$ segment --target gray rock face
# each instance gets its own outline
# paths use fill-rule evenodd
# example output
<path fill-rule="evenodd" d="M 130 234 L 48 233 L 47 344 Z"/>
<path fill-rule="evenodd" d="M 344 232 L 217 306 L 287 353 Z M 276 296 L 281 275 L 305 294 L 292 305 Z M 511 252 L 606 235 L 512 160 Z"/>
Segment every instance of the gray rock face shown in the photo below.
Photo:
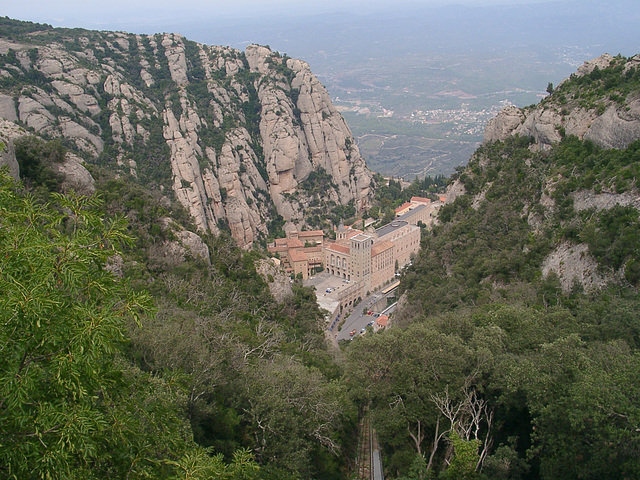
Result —
<path fill-rule="evenodd" d="M 598 211 L 611 209 L 616 206 L 631 206 L 640 210 L 640 193 L 637 191 L 626 192 L 619 194 L 609 192 L 597 194 L 591 191 L 585 190 L 573 192 L 572 196 L 574 203 L 574 209 L 579 212 L 585 210 L 593 208 Z"/>
<path fill-rule="evenodd" d="M 598 268 L 598 264 L 594 258 L 589 254 L 587 245 L 583 244 L 573 245 L 568 243 L 564 243 L 559 246 L 543 260 L 542 271 L 543 277 L 547 277 L 552 272 L 557 275 L 564 292 L 570 292 L 576 282 L 580 284 L 586 291 L 592 291 L 604 287 L 610 280 L 610 278 L 600 273 Z"/>
<path fill-rule="evenodd" d="M 68 192 L 72 190 L 79 194 L 88 195 L 93 195 L 95 192 L 95 181 L 88 170 L 83 165 L 83 159 L 72 153 L 67 153 L 64 163 L 58 164 L 52 164 L 53 171 L 63 175 L 64 179 L 61 188 L 63 192 Z"/>
<path fill-rule="evenodd" d="M 209 249 L 200 236 L 195 233 L 183 229 L 174 224 L 170 218 L 163 218 L 159 220 L 164 230 L 170 230 L 178 239 L 174 241 L 166 241 L 163 247 L 164 254 L 173 257 L 184 259 L 186 255 L 190 254 L 194 257 L 199 257 L 210 265 L 210 254 Z"/>
<path fill-rule="evenodd" d="M 600 114 L 595 106 L 587 109 L 577 103 L 568 105 L 542 102 L 533 110 L 519 109 L 512 106 L 504 108 L 494 119 L 489 121 L 484 133 L 484 142 L 501 141 L 513 135 L 532 137 L 540 149 L 548 149 L 552 144 L 560 141 L 563 134 L 576 136 L 581 139 L 587 139 L 604 148 L 625 148 L 634 141 L 640 139 L 640 100 L 637 95 L 628 97 L 624 105 L 605 99 L 606 109 Z M 597 66 L 600 70 L 609 67 L 614 58 L 606 54 L 580 66 L 575 76 L 579 77 L 590 74 Z M 626 70 L 640 63 L 640 58 L 634 57 L 627 61 Z"/>
<path fill-rule="evenodd" d="M 625 148 L 631 143 L 640 138 L 640 100 L 635 100 L 628 104 L 629 111 L 621 110 L 614 106 L 609 106 L 603 114 L 595 119 L 588 130 L 584 133 L 584 138 L 590 140 L 599 145 L 605 148 L 616 148 L 620 149 Z"/>
<path fill-rule="evenodd" d="M 505 139 L 523 123 L 526 118 L 522 110 L 514 106 L 507 106 L 499 112 L 497 116 L 488 121 L 487 125 L 484 132 L 484 142 L 487 143 L 492 141 Z"/>
<path fill-rule="evenodd" d="M 0 168 L 6 167 L 10 176 L 17 180 L 19 180 L 20 175 L 18 162 L 17 162 L 13 143 L 14 139 L 18 138 L 26 134 L 25 130 L 13 123 L 5 120 L 0 120 L 0 142 L 2 143 L 3 147 L 0 153 Z"/>
<path fill-rule="evenodd" d="M 466 193 L 464 185 L 461 181 L 457 179 L 452 184 L 447 187 L 445 204 L 449 204 L 452 203 L 460 196 Z"/>
<path fill-rule="evenodd" d="M 352 202 L 358 211 L 367 208 L 372 199 L 372 176 L 359 152 L 349 128 L 330 100 L 329 95 L 305 62 L 281 56 L 265 47 L 250 44 L 244 53 L 230 48 L 195 44 L 176 34 L 132 35 L 120 32 L 92 32 L 93 40 L 87 37 L 69 38 L 70 43 L 84 47 L 67 50 L 63 41 L 38 46 L 36 58 L 27 54 L 34 45 L 0 40 L 0 50 L 15 49 L 25 72 L 32 69 L 45 77 L 48 85 L 23 88 L 15 103 L 12 92 L 0 90 L 0 118 L 21 122 L 46 138 L 63 137 L 75 145 L 76 153 L 87 159 L 102 156 L 108 146 L 108 157 L 119 173 L 143 180 L 143 176 L 172 189 L 178 200 L 187 208 L 200 231 L 217 233 L 221 227 L 229 230 L 239 245 L 250 248 L 256 240 L 266 238 L 269 221 L 284 219 L 286 229 L 299 229 L 307 225 L 305 210 L 313 204 L 325 207 Z M 330 185 L 314 197 L 302 187 L 311 172 L 323 170 L 330 177 Z M 170 178 L 155 178 L 156 165 L 164 165 Z"/>
<path fill-rule="evenodd" d="M 261 260 L 257 262 L 256 267 L 257 272 L 262 276 L 267 283 L 271 294 L 278 302 L 283 302 L 292 295 L 292 289 L 289 275 L 280 267 L 276 266 L 271 260 Z"/>
<path fill-rule="evenodd" d="M 16 112 L 15 104 L 13 98 L 7 95 L 0 95 L 0 118 L 15 122 L 19 120 Z"/>

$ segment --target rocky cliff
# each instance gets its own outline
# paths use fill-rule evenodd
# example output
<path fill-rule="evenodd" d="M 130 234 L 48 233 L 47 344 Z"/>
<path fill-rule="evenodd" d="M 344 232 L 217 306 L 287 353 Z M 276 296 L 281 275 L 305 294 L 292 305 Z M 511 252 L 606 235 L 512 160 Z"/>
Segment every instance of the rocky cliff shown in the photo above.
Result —
<path fill-rule="evenodd" d="M 582 139 L 589 140 L 604 148 L 624 148 L 634 141 L 640 138 L 640 98 L 637 91 L 620 88 L 621 78 L 631 78 L 635 75 L 640 64 L 640 54 L 628 59 L 605 54 L 596 59 L 586 62 L 572 76 L 561 83 L 550 96 L 536 106 L 521 109 L 514 106 L 505 107 L 495 118 L 488 122 L 484 135 L 484 143 L 503 139 L 513 135 L 533 137 L 539 149 L 548 149 L 564 137 L 572 135 Z"/>
<path fill-rule="evenodd" d="M 330 226 L 309 222 L 314 213 L 349 207 L 353 212 L 366 208 L 372 197 L 372 176 L 358 150 L 348 127 L 331 102 L 328 93 L 303 61 L 292 59 L 264 47 L 250 44 L 244 52 L 225 47 L 196 44 L 177 34 L 137 35 L 126 33 L 52 29 L 46 25 L 14 23 L 21 28 L 9 28 L 5 37 L 0 31 L 0 117 L 44 138 L 60 138 L 85 161 L 98 163 L 171 193 L 187 208 L 200 231 L 217 233 L 221 228 L 228 229 L 238 244 L 248 248 L 272 230 Z M 323 179 L 322 189 L 313 188 L 316 179 Z"/>
<path fill-rule="evenodd" d="M 483 145 L 476 152 L 465 169 L 458 174 L 447 190 L 447 209 L 442 210 L 440 219 L 446 222 L 455 217 L 451 212 L 457 211 L 478 220 L 483 229 L 488 225 L 505 223 L 497 238 L 512 236 L 515 226 L 527 234 L 504 249 L 522 241 L 513 257 L 518 262 L 491 276 L 490 261 L 477 270 L 483 281 L 493 282 L 511 268 L 511 273 L 532 265 L 544 278 L 555 277 L 566 294 L 578 286 L 586 291 L 594 291 L 614 282 L 637 285 L 640 278 L 636 235 L 640 208 L 640 192 L 638 186 L 640 139 L 640 54 L 631 58 L 613 57 L 606 54 L 583 65 L 538 105 L 524 108 L 507 107 L 487 124 Z"/>

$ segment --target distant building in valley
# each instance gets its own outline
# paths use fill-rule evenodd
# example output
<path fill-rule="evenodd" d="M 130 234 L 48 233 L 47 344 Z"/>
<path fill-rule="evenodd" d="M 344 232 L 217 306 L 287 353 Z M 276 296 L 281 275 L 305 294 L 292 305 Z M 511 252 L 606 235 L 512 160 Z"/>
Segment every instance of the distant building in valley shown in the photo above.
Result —
<path fill-rule="evenodd" d="M 271 253 L 279 253 L 284 267 L 290 273 L 301 276 L 305 280 L 322 268 L 330 274 L 343 280 L 346 285 L 340 292 L 340 305 L 352 305 L 369 292 L 374 291 L 393 280 L 397 271 L 409 263 L 420 247 L 420 223 L 429 226 L 442 202 L 432 202 L 428 198 L 414 197 L 396 210 L 396 218 L 388 224 L 375 230 L 371 229 L 364 231 L 341 224 L 336 231 L 336 241 L 328 241 L 322 231 L 307 231 L 290 232 L 285 239 L 277 239 L 268 248 Z"/>

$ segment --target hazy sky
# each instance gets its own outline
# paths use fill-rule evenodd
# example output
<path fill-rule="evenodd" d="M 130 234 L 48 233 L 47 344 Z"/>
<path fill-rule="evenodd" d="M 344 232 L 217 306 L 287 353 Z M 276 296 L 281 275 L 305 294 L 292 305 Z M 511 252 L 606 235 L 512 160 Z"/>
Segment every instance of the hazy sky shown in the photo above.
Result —
<path fill-rule="evenodd" d="M 212 18 L 218 17 L 254 18 L 268 13 L 277 15 L 298 14 L 338 11 L 365 13 L 383 10 L 401 9 L 405 10 L 418 6 L 432 6 L 458 4 L 474 6 L 503 4 L 507 5 L 548 2 L 552 0 L 393 0 L 218 0 L 43 0 L 0 0 L 0 14 L 22 20 L 28 20 L 60 26 L 104 29 L 123 28 L 130 25 L 155 31 L 162 30 L 162 26 L 196 19 L 203 16 Z"/>

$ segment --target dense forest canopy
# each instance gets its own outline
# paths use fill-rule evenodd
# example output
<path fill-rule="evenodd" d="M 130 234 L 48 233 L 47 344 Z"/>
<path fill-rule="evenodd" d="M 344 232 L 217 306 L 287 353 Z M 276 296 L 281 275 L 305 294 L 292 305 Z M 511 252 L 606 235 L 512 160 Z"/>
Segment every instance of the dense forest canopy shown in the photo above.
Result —
<path fill-rule="evenodd" d="M 639 232 L 637 205 L 611 205 L 607 208 L 583 208 L 576 193 L 591 192 L 591 201 L 604 193 L 637 200 L 638 141 L 623 150 L 605 150 L 570 136 L 546 152 L 531 151 L 532 139 L 515 137 L 481 147 L 458 179 L 467 192 L 440 210 L 440 224 L 424 238 L 420 257 L 403 277 L 402 287 L 406 302 L 396 318 L 399 325 L 384 335 L 361 339 L 349 353 L 350 371 L 359 373 L 354 383 L 365 390 L 362 396 L 371 402 L 389 458 L 388 468 L 402 474 L 415 456 L 427 472 L 445 468 L 458 450 L 438 440 L 444 428 L 459 435 L 456 442 L 480 440 L 473 448 L 475 476 L 493 478 L 632 478 L 638 474 L 640 403 L 637 395 L 640 328 L 640 305 L 638 295 Z M 610 285 L 596 288 L 575 278 L 573 285 L 563 285 L 555 273 L 541 274 L 546 260 L 562 245 L 586 246 L 583 255 L 595 260 L 593 274 L 610 279 Z M 365 369 L 364 364 L 382 363 L 378 369 Z M 472 435 L 461 426 L 470 423 Z"/>

